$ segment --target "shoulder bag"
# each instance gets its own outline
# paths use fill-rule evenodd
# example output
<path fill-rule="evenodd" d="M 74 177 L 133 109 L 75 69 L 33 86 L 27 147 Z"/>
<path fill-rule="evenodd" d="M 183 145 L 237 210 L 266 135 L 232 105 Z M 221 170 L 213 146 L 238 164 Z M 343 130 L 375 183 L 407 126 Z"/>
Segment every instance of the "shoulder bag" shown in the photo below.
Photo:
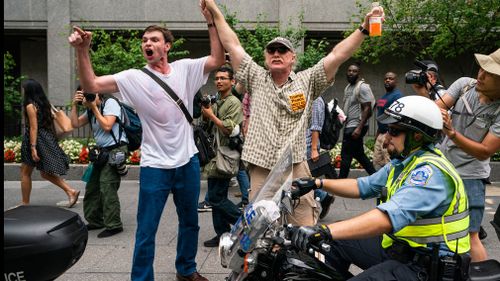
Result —
<path fill-rule="evenodd" d="M 241 155 L 239 151 L 232 149 L 228 146 L 224 146 L 220 145 L 219 133 L 217 128 L 216 133 L 217 148 L 216 161 L 216 170 L 221 174 L 229 176 L 234 176 L 238 173 L 239 169 L 239 163 Z"/>
<path fill-rule="evenodd" d="M 73 129 L 70 118 L 66 115 L 64 111 L 60 110 L 59 110 L 53 105 L 51 105 L 51 112 L 53 116 L 53 123 L 57 139 L 61 139 L 67 137 L 72 133 Z"/>

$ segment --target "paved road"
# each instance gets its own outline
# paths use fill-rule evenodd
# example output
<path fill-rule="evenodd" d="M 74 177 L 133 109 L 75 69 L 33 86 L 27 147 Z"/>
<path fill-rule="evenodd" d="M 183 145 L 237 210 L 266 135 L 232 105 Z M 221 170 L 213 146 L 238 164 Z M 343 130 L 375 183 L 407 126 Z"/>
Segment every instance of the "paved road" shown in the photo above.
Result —
<path fill-rule="evenodd" d="M 124 232 L 108 238 L 100 239 L 96 237 L 100 230 L 90 232 L 88 244 L 84 254 L 80 260 L 57 280 L 62 281 L 103 281 L 130 280 L 130 273 L 136 225 L 135 219 L 137 207 L 138 181 L 124 181 L 119 191 L 122 207 L 122 218 L 124 225 Z M 157 237 L 155 268 L 155 279 L 160 281 L 175 280 L 175 269 L 174 265 L 176 241 L 176 230 L 177 218 L 173 201 L 169 198 L 160 226 Z M 200 223 L 200 234 L 198 244 L 197 262 L 199 271 L 210 280 L 223 280 L 229 271 L 221 267 L 218 259 L 217 248 L 207 248 L 203 246 L 202 242 L 215 236 L 212 225 L 211 212 L 199 213 Z M 500 260 L 500 243 L 490 223 L 500 199 L 500 184 L 496 184 L 487 188 L 487 198 L 486 215 L 483 221 L 483 226 L 489 235 L 483 242 L 488 251 L 491 258 Z M 329 214 L 322 222 L 326 223 L 351 217 L 373 208 L 374 204 L 373 200 L 367 201 L 337 198 Z M 41 205 L 61 205 L 67 203 L 65 195 L 59 188 L 44 181 L 35 181 L 33 185 L 32 204 Z M 14 206 L 20 201 L 20 183 L 16 181 L 4 181 L 4 210 Z M 82 202 L 83 192 L 80 200 L 72 210 L 83 216 Z M 84 192 L 84 184 L 80 181 L 69 181 L 70 185 L 80 190 Z M 202 181 L 201 196 L 205 194 L 207 188 L 206 181 Z M 237 188 L 231 188 L 230 194 L 237 192 Z M 238 198 L 232 197 L 233 201 L 238 203 Z"/>

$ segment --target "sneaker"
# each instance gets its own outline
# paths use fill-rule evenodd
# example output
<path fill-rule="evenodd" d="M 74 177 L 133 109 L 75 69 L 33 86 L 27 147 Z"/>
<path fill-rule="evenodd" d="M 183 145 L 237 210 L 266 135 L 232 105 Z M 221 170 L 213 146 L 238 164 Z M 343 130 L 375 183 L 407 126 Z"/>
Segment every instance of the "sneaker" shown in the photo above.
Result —
<path fill-rule="evenodd" d="M 203 243 L 205 247 L 218 247 L 219 245 L 219 240 L 220 240 L 218 236 L 215 236 L 215 237 L 211 239 L 206 241 Z"/>
<path fill-rule="evenodd" d="M 244 202 L 242 201 L 238 203 L 237 206 L 241 212 L 246 206 L 247 204 L 248 206 L 248 202 Z"/>
<path fill-rule="evenodd" d="M 86 227 L 88 231 L 100 229 L 104 228 L 104 226 L 99 226 L 88 224 L 87 223 Z"/>
<path fill-rule="evenodd" d="M 320 215 L 319 214 L 319 219 L 322 219 L 328 214 L 329 210 L 335 199 L 335 197 L 329 194 L 327 194 L 325 198 L 321 201 L 321 205 L 322 209 Z"/>
<path fill-rule="evenodd" d="M 239 187 L 239 184 L 236 177 L 232 177 L 234 178 L 231 178 L 229 185 L 229 187 L 235 187 L 233 188 Z"/>
<path fill-rule="evenodd" d="M 176 276 L 176 280 L 179 281 L 207 281 L 209 280 L 198 273 L 199 272 L 194 272 L 194 273 L 188 276 L 182 276 L 177 273 Z"/>
<path fill-rule="evenodd" d="M 121 232 L 123 232 L 123 227 L 118 227 L 120 228 L 111 229 L 109 230 L 107 229 L 103 231 L 96 236 L 99 238 L 104 238 L 112 236 Z"/>
<path fill-rule="evenodd" d="M 203 201 L 198 204 L 198 212 L 211 212 L 212 210 L 212 206 L 207 203 L 206 201 Z"/>
<path fill-rule="evenodd" d="M 480 226 L 479 237 L 480 240 L 484 240 L 487 236 L 487 233 L 482 226 Z"/>

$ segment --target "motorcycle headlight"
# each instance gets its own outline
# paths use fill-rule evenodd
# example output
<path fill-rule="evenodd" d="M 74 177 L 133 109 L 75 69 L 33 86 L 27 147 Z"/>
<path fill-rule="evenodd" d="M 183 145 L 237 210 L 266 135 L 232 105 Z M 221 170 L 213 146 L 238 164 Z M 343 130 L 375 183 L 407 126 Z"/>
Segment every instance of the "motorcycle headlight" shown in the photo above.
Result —
<path fill-rule="evenodd" d="M 231 238 L 231 234 L 229 233 L 223 233 L 220 238 L 218 250 L 221 263 L 221 265 L 226 269 L 229 264 L 230 254 L 232 246 L 233 246 L 234 242 Z"/>

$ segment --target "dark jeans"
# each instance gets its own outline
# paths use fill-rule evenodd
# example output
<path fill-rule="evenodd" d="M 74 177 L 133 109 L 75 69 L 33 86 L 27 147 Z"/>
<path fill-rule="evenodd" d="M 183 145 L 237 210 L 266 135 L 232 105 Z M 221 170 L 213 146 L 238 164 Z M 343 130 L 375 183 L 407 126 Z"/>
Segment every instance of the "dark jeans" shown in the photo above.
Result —
<path fill-rule="evenodd" d="M 177 272 L 184 277 L 196 272 L 196 263 L 195 259 L 197 252 L 199 228 L 197 206 L 200 189 L 200 167 L 198 155 L 196 153 L 185 166 L 171 169 L 166 169 L 147 167 L 140 167 L 140 184 L 137 217 L 137 226 L 131 276 L 131 281 L 145 281 L 154 280 L 153 266 L 155 254 L 155 238 L 163 210 L 170 193 L 172 193 L 178 219 L 177 242 L 175 265 Z"/>
<path fill-rule="evenodd" d="M 345 128 L 343 138 L 341 152 L 341 162 L 340 173 L 339 178 L 346 178 L 348 177 L 352 160 L 354 158 L 360 163 L 369 175 L 375 173 L 375 170 L 373 164 L 365 154 L 363 144 L 363 138 L 366 134 L 368 130 L 368 126 L 364 126 L 358 139 L 352 139 L 352 134 L 356 127 Z"/>
<path fill-rule="evenodd" d="M 212 215 L 214 230 L 219 238 L 223 233 L 230 231 L 230 224 L 234 224 L 237 220 L 241 214 L 237 206 L 233 202 L 228 199 L 228 190 L 229 186 L 230 178 L 207 178 L 208 186 L 208 197 L 209 203 L 212 207 Z"/>
<path fill-rule="evenodd" d="M 389 280 L 406 280 L 411 281 L 426 280 L 427 274 L 425 270 L 414 264 L 404 264 L 395 260 L 389 259 L 381 245 L 381 236 L 366 239 L 354 240 L 336 240 L 331 243 L 331 249 L 330 254 L 326 256 L 326 262 L 331 265 L 336 269 L 347 279 L 356 281 L 367 280 L 373 281 L 378 280 L 382 281 Z M 352 263 L 365 271 L 356 276 L 354 276 L 348 271 Z"/>

